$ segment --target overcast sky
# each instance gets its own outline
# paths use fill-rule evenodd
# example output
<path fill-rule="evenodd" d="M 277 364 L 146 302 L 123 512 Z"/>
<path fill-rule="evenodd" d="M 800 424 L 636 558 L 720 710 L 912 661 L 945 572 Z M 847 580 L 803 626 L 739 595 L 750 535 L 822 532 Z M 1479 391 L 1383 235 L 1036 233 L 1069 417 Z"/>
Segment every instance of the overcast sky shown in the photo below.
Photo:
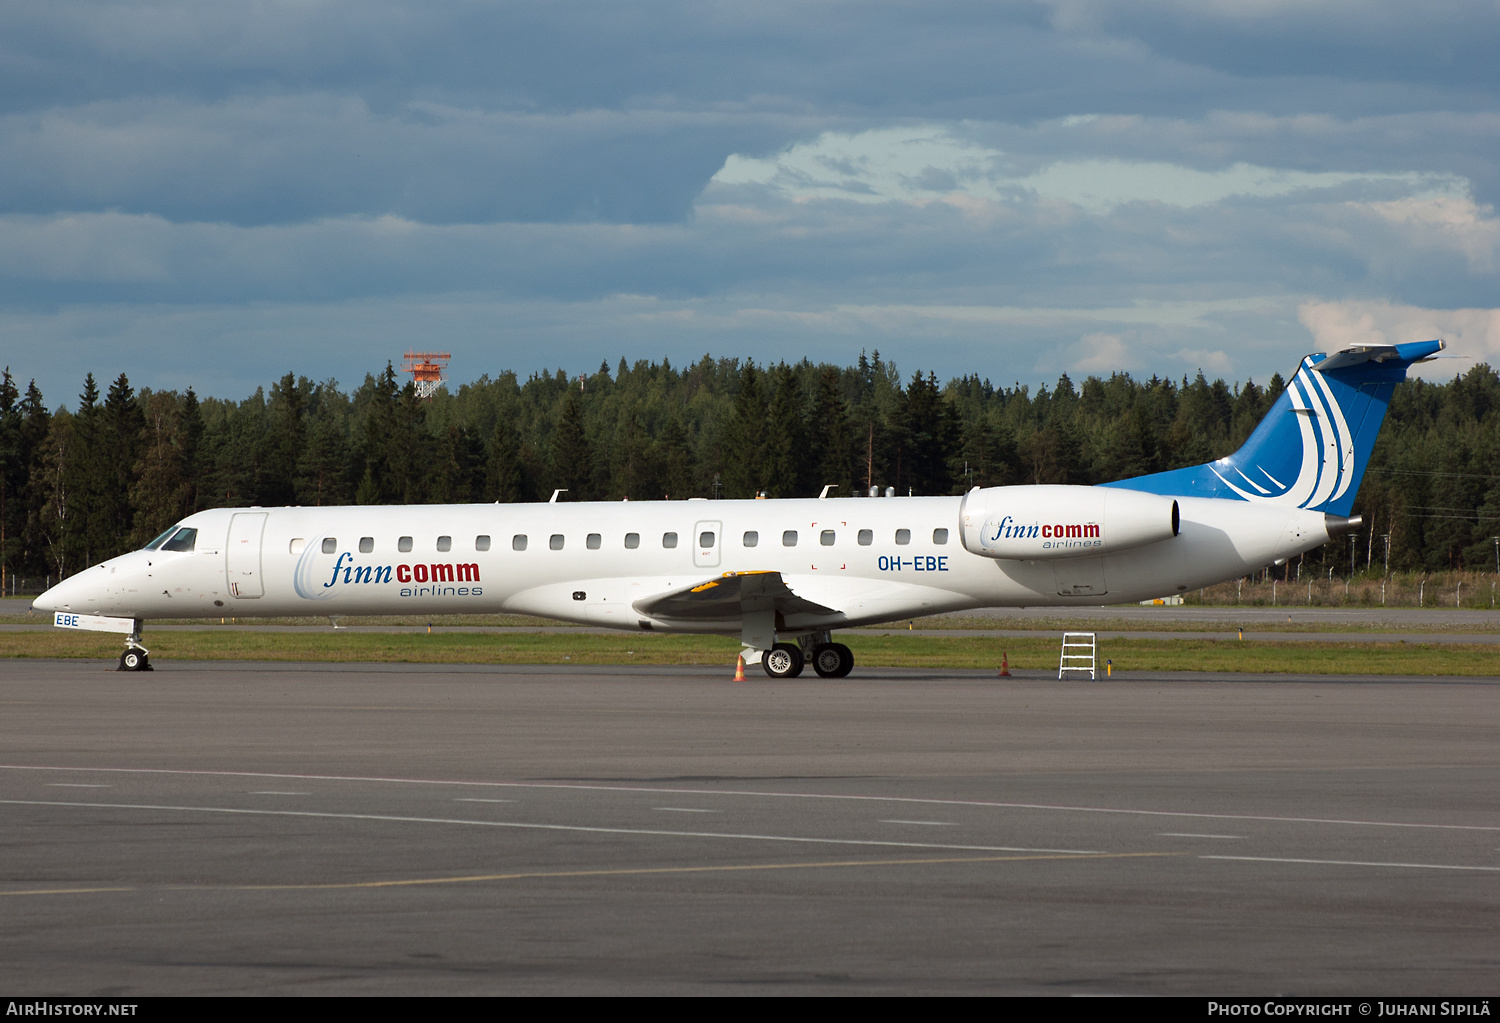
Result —
<path fill-rule="evenodd" d="M 1117 370 L 1263 380 L 1313 350 L 1444 336 L 1457 356 L 1427 369 L 1440 378 L 1500 357 L 1498 3 L 1391 0 L 1039 0 L 1035 2 L 527 2 L 344 0 L 221 3 L 10 0 L 0 6 L 0 363 L 71 407 L 85 374 L 237 398 L 289 371 L 352 386 L 410 347 L 450 349 L 455 384 L 506 369 L 592 371 L 603 361 L 728 356 L 848 363 L 876 348 L 901 368 L 1032 384 Z"/>

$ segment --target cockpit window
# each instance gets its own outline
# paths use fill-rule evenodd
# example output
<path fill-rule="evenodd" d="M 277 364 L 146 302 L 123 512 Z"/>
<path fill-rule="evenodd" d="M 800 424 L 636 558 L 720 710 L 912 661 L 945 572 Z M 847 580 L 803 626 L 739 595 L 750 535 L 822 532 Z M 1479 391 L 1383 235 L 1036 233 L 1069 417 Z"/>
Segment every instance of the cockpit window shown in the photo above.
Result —
<path fill-rule="evenodd" d="M 194 550 L 197 532 L 197 528 L 185 527 L 177 531 L 170 540 L 161 545 L 160 549 L 165 551 L 182 552 L 190 552 Z"/>
<path fill-rule="evenodd" d="M 174 525 L 148 543 L 143 549 L 146 550 L 156 550 L 170 537 L 177 531 L 178 526 Z"/>

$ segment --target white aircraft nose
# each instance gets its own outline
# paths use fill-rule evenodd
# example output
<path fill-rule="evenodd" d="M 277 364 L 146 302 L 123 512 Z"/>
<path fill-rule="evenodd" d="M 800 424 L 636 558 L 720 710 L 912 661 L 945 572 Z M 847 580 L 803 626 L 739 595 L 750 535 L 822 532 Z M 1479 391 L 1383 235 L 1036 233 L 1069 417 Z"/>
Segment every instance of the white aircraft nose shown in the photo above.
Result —
<path fill-rule="evenodd" d="M 103 586 L 105 576 L 109 571 L 109 562 L 92 567 L 60 581 L 33 600 L 32 606 L 37 610 L 49 612 L 66 611 L 88 612 L 106 596 Z"/>
<path fill-rule="evenodd" d="M 79 588 L 71 577 L 61 581 L 45 591 L 33 600 L 32 608 L 39 611 L 50 612 L 68 611 L 78 594 Z"/>

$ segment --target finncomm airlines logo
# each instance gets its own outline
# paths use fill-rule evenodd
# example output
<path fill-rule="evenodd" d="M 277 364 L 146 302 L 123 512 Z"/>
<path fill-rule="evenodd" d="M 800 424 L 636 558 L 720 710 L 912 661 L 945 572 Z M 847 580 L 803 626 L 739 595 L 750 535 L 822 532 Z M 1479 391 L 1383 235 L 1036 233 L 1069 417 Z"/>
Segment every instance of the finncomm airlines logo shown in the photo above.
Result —
<path fill-rule="evenodd" d="M 429 563 L 368 565 L 358 564 L 350 552 L 341 552 L 332 566 L 317 567 L 314 544 L 310 544 L 297 564 L 294 576 L 294 588 L 298 595 L 308 600 L 330 600 L 349 587 L 400 585 L 398 597 L 481 596 L 480 571 L 478 563 Z"/>
<path fill-rule="evenodd" d="M 1003 540 L 1018 540 L 1039 539 L 1043 541 L 1040 545 L 1040 549 L 1065 549 L 1103 547 L 1100 524 L 1096 523 L 1018 523 L 1011 515 L 1005 515 L 993 528 L 993 534 L 984 538 L 985 546 L 992 546 Z"/>

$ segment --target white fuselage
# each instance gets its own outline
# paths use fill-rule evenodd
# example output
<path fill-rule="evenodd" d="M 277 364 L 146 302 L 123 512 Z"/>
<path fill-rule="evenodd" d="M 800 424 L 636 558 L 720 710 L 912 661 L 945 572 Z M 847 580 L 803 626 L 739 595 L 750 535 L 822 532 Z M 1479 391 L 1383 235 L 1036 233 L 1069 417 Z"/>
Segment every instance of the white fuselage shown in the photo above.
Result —
<path fill-rule="evenodd" d="M 655 596 L 733 573 L 777 572 L 797 596 L 834 612 L 787 615 L 777 632 L 790 635 L 981 607 L 1120 603 L 1178 593 L 1245 574 L 1324 543 L 1328 537 L 1322 513 L 1263 503 L 1180 497 L 1180 535 L 1114 553 L 1043 560 L 1004 559 L 966 551 L 961 526 L 965 497 L 889 498 L 214 509 L 183 520 L 198 531 L 193 551 L 138 550 L 67 578 L 35 602 L 40 609 L 135 619 L 380 614 L 517 613 L 627 629 L 739 633 L 738 624 L 656 618 L 636 608 Z"/>

